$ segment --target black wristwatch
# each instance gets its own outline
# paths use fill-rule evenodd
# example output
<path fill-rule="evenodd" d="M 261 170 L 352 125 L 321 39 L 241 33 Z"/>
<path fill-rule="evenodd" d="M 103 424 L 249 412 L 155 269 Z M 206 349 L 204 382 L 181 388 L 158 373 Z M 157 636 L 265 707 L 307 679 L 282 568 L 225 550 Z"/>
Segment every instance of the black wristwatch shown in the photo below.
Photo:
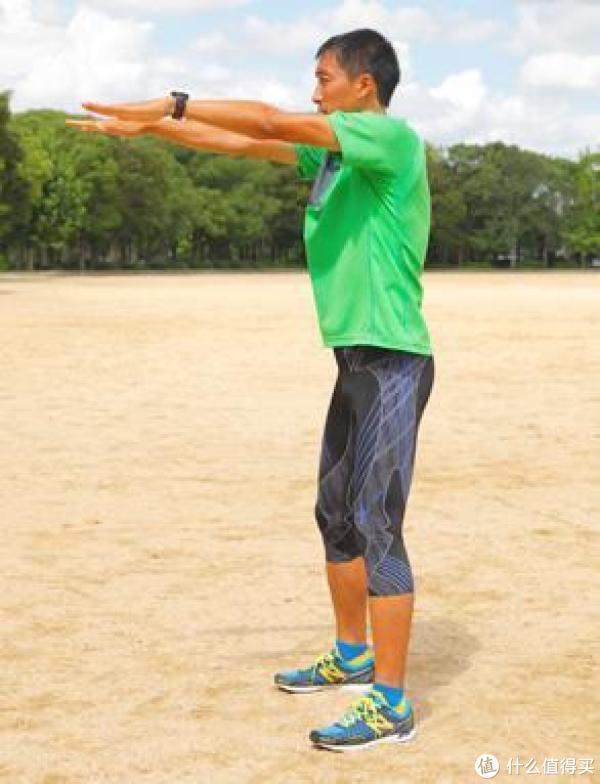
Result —
<path fill-rule="evenodd" d="M 173 91 L 169 94 L 175 98 L 175 107 L 171 118 L 178 120 L 182 119 L 184 114 L 187 101 L 189 98 L 189 94 L 182 92 L 177 91 Z"/>

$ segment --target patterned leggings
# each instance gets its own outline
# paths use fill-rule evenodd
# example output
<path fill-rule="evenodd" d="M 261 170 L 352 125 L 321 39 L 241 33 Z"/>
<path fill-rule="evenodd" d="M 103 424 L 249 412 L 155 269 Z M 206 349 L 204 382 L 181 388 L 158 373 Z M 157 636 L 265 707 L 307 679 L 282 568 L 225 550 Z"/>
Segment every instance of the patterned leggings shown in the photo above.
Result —
<path fill-rule="evenodd" d="M 354 346 L 333 349 L 339 370 L 329 408 L 322 442 L 315 516 L 324 541 L 326 560 L 340 563 L 363 555 L 367 572 L 369 596 L 385 596 L 413 593 L 413 577 L 402 535 L 402 525 L 412 477 L 419 424 L 433 385 L 434 357 L 371 346 Z"/>

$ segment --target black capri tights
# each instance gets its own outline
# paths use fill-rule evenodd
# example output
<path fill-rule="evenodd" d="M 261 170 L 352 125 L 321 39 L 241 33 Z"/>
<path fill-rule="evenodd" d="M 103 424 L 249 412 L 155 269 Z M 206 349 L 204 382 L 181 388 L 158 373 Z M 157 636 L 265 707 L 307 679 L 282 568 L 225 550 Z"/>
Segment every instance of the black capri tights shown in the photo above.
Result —
<path fill-rule="evenodd" d="M 403 520 L 412 477 L 419 424 L 433 385 L 434 357 L 370 346 L 354 346 L 333 349 L 339 370 L 327 417 L 322 442 L 315 516 L 324 541 L 326 559 L 331 562 L 345 562 L 364 556 L 370 596 L 385 596 L 413 593 L 413 577 L 402 534 Z"/>

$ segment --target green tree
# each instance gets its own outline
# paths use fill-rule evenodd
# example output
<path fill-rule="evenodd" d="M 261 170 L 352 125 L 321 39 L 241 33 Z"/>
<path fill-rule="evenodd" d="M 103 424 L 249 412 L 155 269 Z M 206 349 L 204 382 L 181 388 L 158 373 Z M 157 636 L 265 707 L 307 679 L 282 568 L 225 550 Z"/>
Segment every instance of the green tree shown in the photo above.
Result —
<path fill-rule="evenodd" d="M 444 150 L 427 145 L 428 175 L 430 185 L 432 214 L 431 219 L 431 231 L 427 258 L 430 262 L 447 265 L 451 263 L 461 264 L 468 246 L 468 236 L 466 230 L 467 206 Z"/>
<path fill-rule="evenodd" d="M 122 218 L 118 205 L 118 164 L 115 158 L 115 140 L 105 136 L 83 135 L 76 131 L 72 131 L 74 161 L 78 177 L 83 187 L 85 208 L 78 236 L 77 247 L 77 261 L 80 269 L 84 270 L 87 265 L 95 265 L 109 253 L 112 235 L 121 227 Z"/>
<path fill-rule="evenodd" d="M 17 267 L 158 266 L 249 266 L 305 263 L 302 236 L 303 211 L 311 184 L 300 181 L 294 168 L 256 160 L 209 154 L 153 138 L 118 139 L 80 132 L 64 125 L 65 113 L 39 109 L 10 116 L 8 92 L 0 99 L 0 249 Z M 578 163 L 549 157 L 498 142 L 486 145 L 456 144 L 447 149 L 428 147 L 427 154 L 432 206 L 432 227 L 427 260 L 429 264 L 541 263 L 549 267 L 565 256 L 586 263 L 599 252 L 598 153 L 585 153 Z"/>
<path fill-rule="evenodd" d="M 36 252 L 28 257 L 28 267 L 33 270 L 36 261 L 43 267 L 61 265 L 65 251 L 82 226 L 85 213 L 85 188 L 78 175 L 73 149 L 64 130 L 63 113 L 47 110 L 26 113 L 15 119 L 15 131 L 26 151 L 21 171 L 32 173 L 30 187 L 31 209 L 23 220 L 22 229 L 28 245 Z"/>
<path fill-rule="evenodd" d="M 22 230 L 23 218 L 27 216 L 30 209 L 31 192 L 28 179 L 28 173 L 23 165 L 24 153 L 19 140 L 12 128 L 10 109 L 10 91 L 0 92 L 0 268 L 4 268 L 6 264 L 4 253 L 8 245 L 18 239 L 20 229 Z"/>
<path fill-rule="evenodd" d="M 599 178 L 600 166 L 600 152 L 586 152 L 580 158 L 576 168 L 575 179 L 574 198 L 568 213 L 564 233 L 564 237 L 570 249 L 577 256 L 579 265 L 585 266 L 593 257 L 600 257 L 600 182 Z"/>

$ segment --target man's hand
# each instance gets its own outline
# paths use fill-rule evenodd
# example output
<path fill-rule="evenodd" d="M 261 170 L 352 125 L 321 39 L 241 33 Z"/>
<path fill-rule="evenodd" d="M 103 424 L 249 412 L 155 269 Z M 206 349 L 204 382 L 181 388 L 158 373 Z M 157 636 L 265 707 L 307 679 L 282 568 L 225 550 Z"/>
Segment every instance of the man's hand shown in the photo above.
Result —
<path fill-rule="evenodd" d="M 115 136 L 133 137 L 141 135 L 146 132 L 147 126 L 150 124 L 146 122 L 133 122 L 116 119 L 100 120 L 80 120 L 66 119 L 65 124 L 69 126 L 86 132 L 99 133 Z"/>
<path fill-rule="evenodd" d="M 159 120 L 165 116 L 172 114 L 174 109 L 175 101 L 170 95 L 164 97 L 144 102 L 134 103 L 112 104 L 103 104 L 91 102 L 85 102 L 81 105 L 88 111 L 124 120 L 133 121 L 150 121 Z"/>

